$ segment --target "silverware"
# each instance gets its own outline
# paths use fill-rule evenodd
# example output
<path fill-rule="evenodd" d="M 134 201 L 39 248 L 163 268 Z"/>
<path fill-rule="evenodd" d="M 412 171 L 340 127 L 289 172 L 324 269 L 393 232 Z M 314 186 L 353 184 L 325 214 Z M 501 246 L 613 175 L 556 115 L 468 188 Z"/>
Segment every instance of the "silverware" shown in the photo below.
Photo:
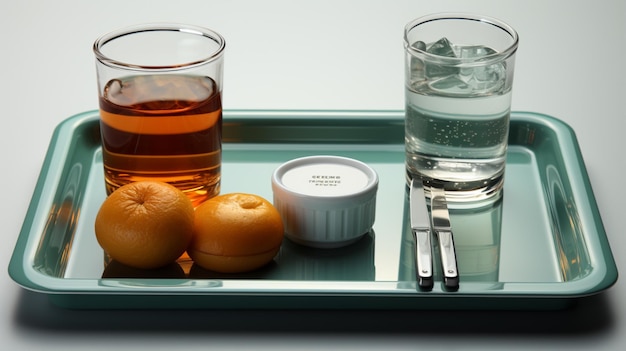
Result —
<path fill-rule="evenodd" d="M 414 179 L 411 182 L 410 194 L 410 222 L 416 245 L 416 263 L 418 286 L 424 290 L 431 290 L 433 287 L 433 271 L 431 239 L 431 227 L 422 181 Z"/>
<path fill-rule="evenodd" d="M 440 251 L 443 277 L 445 287 L 450 290 L 456 291 L 459 287 L 459 279 L 457 263 L 452 228 L 451 230 L 450 218 L 444 190 L 436 187 L 431 187 L 431 211 L 432 227 L 438 238 Z"/>

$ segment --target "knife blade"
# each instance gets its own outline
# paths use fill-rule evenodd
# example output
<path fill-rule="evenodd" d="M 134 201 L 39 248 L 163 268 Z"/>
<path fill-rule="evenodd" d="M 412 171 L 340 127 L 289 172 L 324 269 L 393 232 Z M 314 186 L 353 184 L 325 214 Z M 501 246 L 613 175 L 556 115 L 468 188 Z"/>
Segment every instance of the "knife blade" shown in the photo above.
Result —
<path fill-rule="evenodd" d="M 431 213 L 432 227 L 438 238 L 441 258 L 442 270 L 444 280 L 444 284 L 447 289 L 455 291 L 459 289 L 459 279 L 457 262 L 453 235 L 447 203 L 445 195 L 445 191 L 441 188 L 435 187 L 431 187 Z"/>
<path fill-rule="evenodd" d="M 433 280 L 431 236 L 431 226 L 422 181 L 418 179 L 413 179 L 411 183 L 409 203 L 410 205 L 410 219 L 412 231 L 416 246 L 416 265 L 418 286 L 423 290 L 431 290 L 434 284 Z"/>

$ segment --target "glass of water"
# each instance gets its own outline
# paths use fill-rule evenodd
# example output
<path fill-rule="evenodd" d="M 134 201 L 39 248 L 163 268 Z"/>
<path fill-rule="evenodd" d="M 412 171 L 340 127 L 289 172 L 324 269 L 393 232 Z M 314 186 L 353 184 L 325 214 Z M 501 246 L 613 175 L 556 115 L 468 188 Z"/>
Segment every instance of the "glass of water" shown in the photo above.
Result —
<path fill-rule="evenodd" d="M 434 185 L 445 188 L 449 201 L 465 202 L 485 199 L 501 193 L 504 180 L 515 54 L 518 46 L 518 35 L 512 27 L 496 19 L 476 15 L 445 13 L 431 15 L 415 19 L 406 25 L 404 35 L 405 57 L 405 136 L 407 181 L 417 176 Z"/>

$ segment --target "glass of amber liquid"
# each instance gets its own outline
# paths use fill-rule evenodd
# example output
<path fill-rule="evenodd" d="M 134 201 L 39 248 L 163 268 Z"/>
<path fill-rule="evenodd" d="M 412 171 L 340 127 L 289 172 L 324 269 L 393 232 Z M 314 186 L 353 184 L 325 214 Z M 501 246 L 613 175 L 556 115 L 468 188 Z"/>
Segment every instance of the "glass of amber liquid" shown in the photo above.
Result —
<path fill-rule="evenodd" d="M 108 195 L 126 183 L 144 180 L 154 180 L 170 183 L 185 192 L 196 206 L 219 193 L 221 172 L 222 106 L 221 99 L 225 42 L 222 36 L 214 31 L 201 27 L 176 24 L 145 24 L 117 30 L 104 35 L 96 40 L 93 47 L 96 58 L 100 113 L 100 127 L 106 190 Z"/>

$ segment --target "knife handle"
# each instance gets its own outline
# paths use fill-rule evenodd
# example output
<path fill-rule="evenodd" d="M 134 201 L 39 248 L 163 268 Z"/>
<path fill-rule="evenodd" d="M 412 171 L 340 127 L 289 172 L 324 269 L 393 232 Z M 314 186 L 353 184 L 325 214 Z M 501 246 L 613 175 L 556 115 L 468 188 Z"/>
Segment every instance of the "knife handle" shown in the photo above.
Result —
<path fill-rule="evenodd" d="M 443 276 L 444 278 L 444 284 L 447 289 L 455 291 L 459 289 L 459 277 L 453 235 L 451 231 L 437 231 L 439 241 Z"/>
<path fill-rule="evenodd" d="M 432 249 L 430 235 L 430 230 L 413 230 L 414 234 L 416 246 L 416 265 L 418 286 L 423 290 L 431 291 L 434 285 L 433 276 L 433 266 Z"/>

